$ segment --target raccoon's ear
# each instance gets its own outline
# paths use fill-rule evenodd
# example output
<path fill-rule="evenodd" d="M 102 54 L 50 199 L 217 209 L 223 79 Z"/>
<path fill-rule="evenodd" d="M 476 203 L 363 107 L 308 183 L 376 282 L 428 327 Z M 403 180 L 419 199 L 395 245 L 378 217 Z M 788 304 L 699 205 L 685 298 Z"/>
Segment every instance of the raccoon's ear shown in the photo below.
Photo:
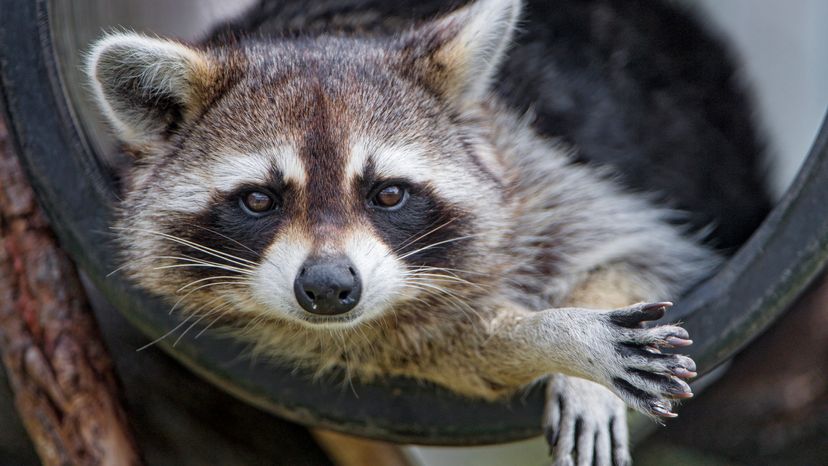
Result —
<path fill-rule="evenodd" d="M 86 71 L 98 105 L 123 142 L 137 148 L 144 148 L 164 143 L 175 129 L 198 113 L 207 102 L 218 81 L 218 68 L 207 54 L 174 41 L 152 38 L 134 33 L 115 33 L 103 37 L 93 45 L 87 58 Z"/>
<path fill-rule="evenodd" d="M 479 100 L 484 97 L 514 34 L 522 6 L 522 0 L 478 0 L 447 15 L 420 26 L 403 38 L 404 66 L 408 66 L 431 87 L 453 102 L 461 105 Z"/>

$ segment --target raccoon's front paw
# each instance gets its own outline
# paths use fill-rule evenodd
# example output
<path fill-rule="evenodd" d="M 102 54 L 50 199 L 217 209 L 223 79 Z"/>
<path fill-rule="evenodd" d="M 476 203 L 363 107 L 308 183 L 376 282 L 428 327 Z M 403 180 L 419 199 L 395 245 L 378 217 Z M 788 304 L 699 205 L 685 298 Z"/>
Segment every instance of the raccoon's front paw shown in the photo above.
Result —
<path fill-rule="evenodd" d="M 609 373 L 604 375 L 604 383 L 629 405 L 647 415 L 665 417 L 676 417 L 672 410 L 672 400 L 692 397 L 692 392 L 688 384 L 682 380 L 696 376 L 696 367 L 694 361 L 686 356 L 662 353 L 659 348 L 683 347 L 692 344 L 687 331 L 675 325 L 665 325 L 642 329 L 643 322 L 660 319 L 673 303 L 641 303 L 604 314 L 609 326 L 612 342 Z"/>
<path fill-rule="evenodd" d="M 560 375 L 554 375 L 549 378 L 544 417 L 544 431 L 556 466 L 583 465 L 607 466 L 612 465 L 631 465 L 631 460 L 628 445 L 628 435 L 626 417 L 626 408 L 624 402 L 603 386 L 586 380 Z"/>

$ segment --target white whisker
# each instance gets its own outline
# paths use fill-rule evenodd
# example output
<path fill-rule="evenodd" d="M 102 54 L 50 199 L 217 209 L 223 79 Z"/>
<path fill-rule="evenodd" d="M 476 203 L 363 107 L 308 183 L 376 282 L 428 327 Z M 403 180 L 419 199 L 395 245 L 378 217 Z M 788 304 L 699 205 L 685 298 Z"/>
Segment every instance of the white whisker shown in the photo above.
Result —
<path fill-rule="evenodd" d="M 184 285 L 177 290 L 176 289 L 176 293 L 179 293 L 193 285 L 203 282 L 208 281 L 220 279 L 238 279 L 239 281 L 246 282 L 247 280 L 240 277 L 229 275 L 222 275 L 220 276 L 216 276 L 208 277 L 196 280 Z"/>
<path fill-rule="evenodd" d="M 225 303 L 221 305 L 204 314 L 186 328 L 182 333 L 174 342 L 172 346 L 175 347 L 187 333 L 205 318 L 216 313 L 221 311 L 229 307 L 230 303 Z"/>
<path fill-rule="evenodd" d="M 220 259 L 226 260 L 239 266 L 246 267 L 259 265 L 255 263 L 255 262 L 213 249 L 208 247 L 179 237 L 165 233 L 152 230 L 133 228 L 120 228 L 126 230 L 130 230 L 149 234 L 153 234 L 177 243 L 184 245 L 213 256 Z"/>
<path fill-rule="evenodd" d="M 406 276 L 409 279 L 422 279 L 426 280 L 431 279 L 437 281 L 442 281 L 458 283 L 482 289 L 484 288 L 477 284 L 456 276 L 450 275 L 439 274 L 431 273 L 413 273 Z"/>
<path fill-rule="evenodd" d="M 429 231 L 413 239 L 406 240 L 399 246 L 391 251 L 390 252 L 396 253 L 401 251 L 404 248 L 431 234 L 448 225 L 456 220 L 456 218 L 453 218 L 448 221 Z"/>
<path fill-rule="evenodd" d="M 205 267 L 212 268 L 234 272 L 241 274 L 250 276 L 254 275 L 252 272 L 232 267 L 224 266 L 219 264 L 209 263 L 205 263 L 193 261 L 193 263 L 187 264 L 174 264 L 163 266 L 153 267 L 152 270 L 160 270 L 176 268 L 199 267 Z"/>
<path fill-rule="evenodd" d="M 473 234 L 449 239 L 437 242 L 412 251 L 406 253 L 399 257 L 400 260 L 403 260 L 412 255 L 419 253 L 437 246 L 454 242 L 462 240 L 470 239 L 475 237 L 482 236 L 479 234 Z"/>
<path fill-rule="evenodd" d="M 136 350 L 136 352 L 142 351 L 154 345 L 163 340 L 167 337 L 172 334 L 189 321 L 195 314 L 191 314 L 182 321 L 172 329 L 167 332 L 156 339 L 141 347 Z"/>
<path fill-rule="evenodd" d="M 246 281 L 238 280 L 237 281 L 217 282 L 209 283 L 200 286 L 191 290 L 185 295 L 178 299 L 174 306 L 171 308 L 170 313 L 172 313 L 183 300 L 193 293 L 199 290 L 210 287 L 221 285 L 228 285 L 232 284 L 234 285 L 248 283 L 250 283 Z"/>

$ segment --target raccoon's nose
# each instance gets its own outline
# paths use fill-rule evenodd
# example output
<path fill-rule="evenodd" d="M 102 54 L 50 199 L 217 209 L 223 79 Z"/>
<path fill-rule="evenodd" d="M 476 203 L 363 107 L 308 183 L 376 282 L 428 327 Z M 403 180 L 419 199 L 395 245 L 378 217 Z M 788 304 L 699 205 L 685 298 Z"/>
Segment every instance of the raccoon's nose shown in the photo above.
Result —
<path fill-rule="evenodd" d="M 307 311 L 315 314 L 326 315 L 336 315 L 345 313 L 355 307 L 361 297 L 361 282 L 355 267 L 346 256 L 332 258 L 328 257 L 310 258 L 306 260 L 294 282 L 294 290 L 297 301 Z"/>

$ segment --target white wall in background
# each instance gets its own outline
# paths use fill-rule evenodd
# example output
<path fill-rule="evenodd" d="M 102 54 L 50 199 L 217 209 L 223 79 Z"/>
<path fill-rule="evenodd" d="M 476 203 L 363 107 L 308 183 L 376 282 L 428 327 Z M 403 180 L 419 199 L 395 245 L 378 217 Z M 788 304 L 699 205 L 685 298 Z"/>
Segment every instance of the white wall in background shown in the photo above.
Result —
<path fill-rule="evenodd" d="M 828 28 L 824 25 L 828 17 L 828 0 L 698 0 L 699 6 L 707 13 L 713 25 L 719 28 L 733 44 L 756 95 L 761 124 L 769 137 L 769 170 L 774 194 L 781 195 L 795 176 L 813 141 L 828 107 Z"/>

